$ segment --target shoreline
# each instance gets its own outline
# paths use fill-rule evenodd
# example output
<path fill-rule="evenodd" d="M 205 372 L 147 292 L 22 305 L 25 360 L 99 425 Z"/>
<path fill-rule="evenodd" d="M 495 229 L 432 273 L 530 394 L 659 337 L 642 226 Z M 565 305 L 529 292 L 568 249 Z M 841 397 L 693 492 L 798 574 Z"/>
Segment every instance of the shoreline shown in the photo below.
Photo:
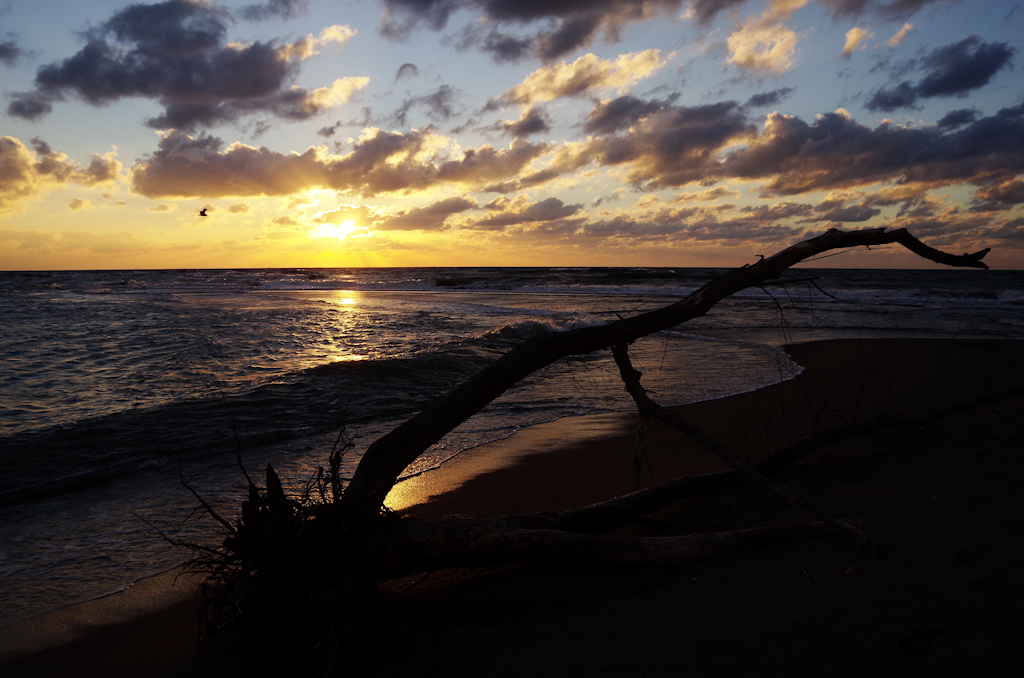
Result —
<path fill-rule="evenodd" d="M 1024 343 L 1015 340 L 871 339 L 812 342 L 784 347 L 805 370 L 800 377 L 754 391 L 677 408 L 705 428 L 717 430 L 752 461 L 795 435 L 802 427 L 823 425 L 822 415 L 811 406 L 821 396 L 836 417 L 853 405 L 898 413 L 991 387 L 1000 381 L 1024 380 Z M 528 428 L 401 484 L 405 502 L 394 507 L 404 514 L 424 516 L 464 513 L 485 516 L 556 509 L 600 501 L 634 489 L 630 472 L 635 414 L 618 413 L 566 418 Z M 70 606 L 0 629 L 0 664 L 8 675 L 48 675 L 39 669 L 73 666 L 76 675 L 188 675 L 203 662 L 191 617 L 190 589 L 167 585 L 169 572 L 104 598 Z M 433 624 L 454 638 L 467 637 L 493 652 L 491 660 L 478 649 L 459 649 L 460 656 L 478 666 L 539 671 L 528 663 L 545 657 L 554 675 L 575 675 L 546 643 L 534 658 L 511 657 L 499 637 L 461 626 L 460 622 L 430 608 L 439 595 L 465 614 L 491 620 L 498 635 L 520 644 L 544 627 L 581 604 L 610 609 L 622 604 L 610 591 L 642 574 L 568 567 L 562 574 L 519 569 L 509 574 L 475 576 L 460 583 L 443 574 L 413 587 L 406 603 L 429 624 L 417 632 L 430 636 Z M 834 575 L 835 596 L 848 581 L 847 568 L 879 568 L 853 555 L 843 536 L 836 536 L 683 568 L 704 578 L 747 577 L 741 565 L 776 560 L 784 553 L 801 552 L 804 584 Z M 721 470 L 722 462 L 696 450 L 660 426 L 653 429 L 641 486 L 677 476 Z M 735 505 L 748 508 L 737 516 L 704 499 L 671 520 L 677 529 L 697 527 L 710 520 L 724 527 L 751 518 L 750 505 L 765 501 L 755 489 L 739 488 L 730 494 Z M 815 469 L 833 480 L 844 473 L 867 474 L 879 453 L 870 445 L 856 442 L 830 459 L 818 458 L 787 473 L 802 480 Z M 900 503 L 900 517 L 915 509 L 901 493 L 924 497 L 897 451 L 882 464 L 906 486 L 863 490 Z M 521 611 L 522 620 L 509 622 L 491 603 L 480 602 L 479 595 L 497 597 Z M 955 467 L 956 448 L 929 456 L 910 452 L 925 463 Z M 849 564 L 840 573 L 814 572 L 815 566 L 838 559 Z M 550 574 L 571 595 L 551 590 L 537 578 Z M 640 589 L 637 611 L 659 606 Z M 825 486 L 844 503 L 856 503 L 853 494 Z M 591 590 L 565 578 L 570 572 L 593 585 Z M 411 640 L 429 662 L 437 652 Z M 510 603 L 500 591 L 519 591 L 523 599 Z M 987 472 L 1011 478 L 1024 477 L 1001 468 Z M 588 652 L 614 654 L 613 649 L 587 645 Z M 878 522 L 893 521 L 886 511 L 876 509 Z M 563 604 L 542 602 L 545 590 Z M 969 435 L 957 441 L 962 447 L 976 444 Z M 942 485 L 952 497 L 956 486 L 951 480 Z M 97 671 L 80 669 L 84 656 Z M 1013 466 L 1013 458 L 985 462 Z M 772 506 L 770 516 L 793 513 Z M 673 568 L 655 568 L 663 579 Z M 762 594 L 776 601 L 778 593 L 763 590 Z M 994 579 L 1018 580 L 1004 572 Z M 524 580 L 540 589 L 521 589 Z M 451 650 L 453 639 L 438 646 Z M 969 485 L 983 483 L 972 475 Z M 124 657 L 124 645 L 135 648 Z M 513 672 L 486 675 L 524 675 Z"/>

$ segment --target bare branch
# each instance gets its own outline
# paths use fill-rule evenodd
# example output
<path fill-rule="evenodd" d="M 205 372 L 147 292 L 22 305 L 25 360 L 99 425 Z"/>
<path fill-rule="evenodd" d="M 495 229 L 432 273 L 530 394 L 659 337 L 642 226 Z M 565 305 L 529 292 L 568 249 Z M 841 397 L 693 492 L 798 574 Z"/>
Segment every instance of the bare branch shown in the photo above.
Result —
<path fill-rule="evenodd" d="M 403 470 L 433 444 L 528 375 L 564 357 L 601 350 L 670 328 L 705 314 L 719 301 L 743 289 L 776 279 L 791 266 L 826 251 L 842 248 L 898 243 L 920 256 L 945 265 L 988 268 L 981 260 L 989 250 L 958 256 L 947 254 L 926 246 L 903 229 L 889 231 L 880 228 L 848 232 L 830 230 L 821 236 L 799 243 L 757 263 L 727 272 L 675 304 L 602 326 L 595 326 L 539 336 L 516 347 L 371 445 L 364 454 L 343 496 L 345 503 L 369 516 L 376 516 L 388 493 Z"/>
<path fill-rule="evenodd" d="M 626 388 L 636 404 L 644 429 L 651 416 L 658 419 L 693 439 L 724 461 L 747 481 L 768 490 L 785 499 L 801 506 L 831 525 L 855 535 L 879 558 L 889 558 L 873 536 L 861 525 L 837 515 L 806 494 L 781 484 L 759 473 L 744 463 L 726 446 L 679 415 L 651 400 L 640 383 L 641 373 L 632 367 L 625 344 L 612 347 L 613 354 Z"/>

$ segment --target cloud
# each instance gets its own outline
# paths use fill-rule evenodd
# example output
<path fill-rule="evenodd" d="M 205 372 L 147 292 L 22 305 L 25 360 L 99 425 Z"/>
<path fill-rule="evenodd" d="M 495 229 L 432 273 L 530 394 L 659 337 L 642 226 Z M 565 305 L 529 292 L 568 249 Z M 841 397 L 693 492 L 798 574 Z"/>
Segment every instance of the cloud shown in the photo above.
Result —
<path fill-rule="evenodd" d="M 160 203 L 158 204 L 147 208 L 147 210 L 154 212 L 168 212 L 174 210 L 175 208 L 174 206 L 164 203 Z"/>
<path fill-rule="evenodd" d="M 513 63 L 521 61 L 534 55 L 537 40 L 536 36 L 523 36 L 499 30 L 493 24 L 482 23 L 466 27 L 454 44 L 458 50 L 478 49 L 490 54 L 494 61 L 498 63 Z"/>
<path fill-rule="evenodd" d="M 289 19 L 302 14 L 307 10 L 310 0 L 268 0 L 263 4 L 252 4 L 240 8 L 239 13 L 242 18 L 254 21 L 264 20 L 274 18 Z"/>
<path fill-rule="evenodd" d="M 937 126 L 941 128 L 953 128 L 960 127 L 966 124 L 973 123 L 977 118 L 978 112 L 972 109 L 959 109 L 950 112 L 937 121 Z"/>
<path fill-rule="evenodd" d="M 551 116 L 542 108 L 532 106 L 523 111 L 519 119 L 515 121 L 506 121 L 502 120 L 497 123 L 498 127 L 511 136 L 519 138 L 550 131 Z"/>
<path fill-rule="evenodd" d="M 958 128 L 934 126 L 908 127 L 885 122 L 873 129 L 856 122 L 845 109 L 820 115 L 810 124 L 795 116 L 773 113 L 764 118 L 764 130 L 759 132 L 735 101 L 694 107 L 664 106 L 611 135 L 563 144 L 554 153 L 547 168 L 538 172 L 537 181 L 547 181 L 590 164 L 618 168 L 622 179 L 641 190 L 700 184 L 706 186 L 725 180 L 759 181 L 762 196 L 787 196 L 825 190 L 835 191 L 886 182 L 896 185 L 880 189 L 870 203 L 858 208 L 861 213 L 882 205 L 919 201 L 927 189 L 964 182 L 982 186 L 1009 181 L 1024 171 L 1024 105 L 1005 109 L 992 116 L 963 122 Z M 506 192 L 524 189 L 527 176 L 519 182 L 505 181 L 492 189 Z"/>
<path fill-rule="evenodd" d="M 846 223 L 850 222 L 855 223 L 867 221 L 881 214 L 881 209 L 870 200 L 863 199 L 855 203 L 850 203 L 851 194 L 843 192 L 831 192 L 817 205 L 813 207 L 814 216 L 803 221 L 808 222 L 818 222 L 822 221 Z"/>
<path fill-rule="evenodd" d="M 667 105 L 633 123 L 626 134 L 593 139 L 578 151 L 578 155 L 593 160 L 602 166 L 628 166 L 627 180 L 634 184 L 649 183 L 652 188 L 676 186 L 703 180 L 718 166 L 714 156 L 726 146 L 756 138 L 756 128 L 748 122 L 736 101 L 690 107 Z"/>
<path fill-rule="evenodd" d="M 734 8 L 747 2 L 747 0 L 692 0 L 689 11 L 693 17 L 699 24 L 704 25 L 712 23 L 720 13 Z"/>
<path fill-rule="evenodd" d="M 454 107 L 459 94 L 459 90 L 448 85 L 442 85 L 434 92 L 429 94 L 407 98 L 393 115 L 398 125 L 405 126 L 407 123 L 407 117 L 410 110 L 415 107 L 421 107 L 425 109 L 429 120 L 436 122 L 442 122 L 451 119 L 455 114 Z"/>
<path fill-rule="evenodd" d="M 759 94 L 752 95 L 745 105 L 748 107 L 755 107 L 774 106 L 776 105 L 795 91 L 796 88 L 786 87 Z"/>
<path fill-rule="evenodd" d="M 724 198 L 736 198 L 740 197 L 740 192 L 721 186 L 711 188 L 691 193 L 680 193 L 674 196 L 669 202 L 683 204 L 694 202 L 708 202 Z"/>
<path fill-rule="evenodd" d="M 25 56 L 25 52 L 20 48 L 16 42 L 11 41 L 0 42 L 0 61 L 9 66 L 14 66 L 19 58 Z"/>
<path fill-rule="evenodd" d="M 528 164 L 548 150 L 548 145 L 516 140 L 506 150 L 486 146 L 466 150 L 454 158 L 439 154 L 446 141 L 425 128 L 404 133 L 367 129 L 346 155 L 330 155 L 324 147 L 309 148 L 305 152 L 285 154 L 236 142 L 224 148 L 221 139 L 206 135 L 194 137 L 178 131 L 163 133 L 157 151 L 150 157 L 136 162 L 131 171 L 132 190 L 147 197 L 196 196 L 207 197 L 289 195 L 317 187 L 353 193 L 364 197 L 421 190 L 456 183 L 471 188 L 520 175 Z"/>
<path fill-rule="evenodd" d="M 250 212 L 252 208 L 245 202 L 232 205 L 227 208 L 228 212 L 234 214 L 242 214 Z"/>
<path fill-rule="evenodd" d="M 398 230 L 404 231 L 413 230 L 443 231 L 449 228 L 446 223 L 447 217 L 478 207 L 478 203 L 471 198 L 461 197 L 450 197 L 421 208 L 413 208 L 396 213 L 374 223 L 374 229 L 391 231 Z"/>
<path fill-rule="evenodd" d="M 613 60 L 600 59 L 593 54 L 583 55 L 570 64 L 564 61 L 543 66 L 526 77 L 523 82 L 509 89 L 496 101 L 492 101 L 491 106 L 495 107 L 501 103 L 525 105 L 554 100 L 565 97 L 586 96 L 596 90 L 609 89 L 624 89 L 652 75 L 665 65 L 659 49 L 650 49 L 642 52 L 624 54 Z"/>
<path fill-rule="evenodd" d="M 895 47 L 901 43 L 909 32 L 913 27 L 913 24 L 908 22 L 909 23 L 904 23 L 900 30 L 884 43 L 890 47 Z"/>
<path fill-rule="evenodd" d="M 977 36 L 972 36 L 959 42 L 934 49 L 921 62 L 919 67 L 925 70 L 924 76 L 915 84 L 905 80 L 892 88 L 877 90 L 865 105 L 869 110 L 890 112 L 902 108 L 913 108 L 919 98 L 929 98 L 939 96 L 964 96 L 972 90 L 981 88 L 988 84 L 993 76 L 1009 64 L 1015 49 L 1006 43 L 985 43 Z"/>
<path fill-rule="evenodd" d="M 80 198 L 73 198 L 69 203 L 67 209 L 72 212 L 93 209 L 94 205 L 89 200 Z"/>
<path fill-rule="evenodd" d="M 68 160 L 66 155 L 52 151 L 46 143 L 38 139 L 32 139 L 32 150 L 27 147 L 17 138 L 6 136 L 0 138 L 0 212 L 20 209 L 24 199 L 40 195 L 59 187 L 73 183 L 87 187 L 91 187 L 116 181 L 123 166 L 115 159 L 116 151 L 101 155 L 94 154 L 89 165 L 84 168 Z"/>
<path fill-rule="evenodd" d="M 510 226 L 554 221 L 565 219 L 577 213 L 584 208 L 582 204 L 565 205 L 560 199 L 553 197 L 531 204 L 525 196 L 519 195 L 512 199 L 502 196 L 483 206 L 489 211 L 489 215 L 463 226 L 477 230 L 502 230 Z"/>
<path fill-rule="evenodd" d="M 343 46 L 352 40 L 357 34 L 357 30 L 345 25 L 332 25 L 322 30 L 320 35 L 316 37 L 310 34 L 298 39 L 294 43 L 282 46 L 278 52 L 281 58 L 291 61 L 296 60 L 301 61 L 320 54 L 316 49 L 328 45 Z"/>
<path fill-rule="evenodd" d="M 794 11 L 805 6 L 808 0 L 769 0 L 768 6 L 759 17 L 747 16 L 741 27 L 731 32 L 726 41 L 729 52 L 728 62 L 742 69 L 751 71 L 760 75 L 779 75 L 792 67 L 798 38 L 796 33 L 784 25 Z"/>
<path fill-rule="evenodd" d="M 1024 204 L 1024 180 L 1015 178 L 999 183 L 995 183 L 987 186 L 981 187 L 975 192 L 975 199 L 997 204 L 1004 208 L 1008 206 L 1015 205 Z"/>
<path fill-rule="evenodd" d="M 868 110 L 891 112 L 903 108 L 913 108 L 916 104 L 918 96 L 916 89 L 910 82 L 904 81 L 893 88 L 887 89 L 882 88 L 876 91 L 865 105 Z"/>
<path fill-rule="evenodd" d="M 526 2 L 519 0 L 384 0 L 385 9 L 379 31 L 389 39 L 402 40 L 422 24 L 433 30 L 443 30 L 456 11 L 476 12 L 479 18 L 460 30 L 462 47 L 476 46 L 487 51 L 498 61 L 516 61 L 529 54 L 545 61 L 559 59 L 576 50 L 587 47 L 602 33 L 610 43 L 617 41 L 620 30 L 626 23 L 647 21 L 656 16 L 669 16 L 677 13 L 685 0 L 565 0 L 550 3 Z M 505 25 L 520 27 L 532 22 L 543 27 L 530 36 L 516 35 L 496 28 Z"/>
<path fill-rule="evenodd" d="M 615 99 L 602 101 L 593 107 L 584 126 L 584 131 L 588 133 L 605 134 L 613 133 L 661 110 L 670 104 L 671 100 L 642 100 L 630 95 L 625 95 Z"/>
<path fill-rule="evenodd" d="M 959 0 L 890 0 L 886 2 L 879 0 L 818 0 L 831 9 L 835 18 L 856 17 L 866 14 L 871 14 L 887 20 L 903 20 L 917 13 L 929 5 L 934 4 L 955 4 Z"/>
<path fill-rule="evenodd" d="M 418 67 L 411 63 L 403 63 L 396 72 L 395 81 L 396 82 L 400 80 L 413 78 L 419 75 L 419 71 Z"/>
<path fill-rule="evenodd" d="M 863 41 L 871 38 L 874 34 L 858 27 L 854 27 L 845 33 L 845 42 L 841 52 L 841 58 L 850 59 L 854 51 L 856 51 Z"/>
<path fill-rule="evenodd" d="M 971 90 L 985 86 L 996 73 L 1008 64 L 1015 50 L 1006 43 L 986 43 L 976 36 L 972 36 L 957 43 L 936 49 L 924 60 L 929 71 L 917 85 L 918 94 L 923 97 L 962 95 Z"/>
<path fill-rule="evenodd" d="M 858 124 L 843 110 L 819 116 L 812 125 L 793 117 L 775 113 L 767 117 L 763 133 L 745 148 L 729 152 L 718 165 L 707 167 L 708 176 L 718 178 L 765 179 L 760 191 L 768 195 L 793 195 L 818 190 L 849 188 L 884 181 L 935 186 L 964 182 L 982 184 L 1003 181 L 1024 171 L 1024 116 L 1019 106 L 976 121 L 962 129 L 954 131 L 935 127 L 912 128 L 883 123 L 874 129 Z"/>
<path fill-rule="evenodd" d="M 236 120 L 245 115 L 265 114 L 293 120 L 304 120 L 345 101 L 369 82 L 366 78 L 341 78 L 328 87 L 311 90 L 289 84 L 297 75 L 299 62 L 317 53 L 316 47 L 348 41 L 355 32 L 344 26 L 330 26 L 317 37 L 305 36 L 291 44 L 280 45 L 275 42 L 227 43 L 226 34 L 230 17 L 225 10 L 191 0 L 171 0 L 153 5 L 134 4 L 114 14 L 108 21 L 86 32 L 87 43 L 76 55 L 38 68 L 35 92 L 18 95 L 8 109 L 8 114 L 33 120 L 46 114 L 54 101 L 72 94 L 97 107 L 129 96 L 157 100 L 165 111 L 146 122 L 150 127 L 190 130 Z"/>
<path fill-rule="evenodd" d="M 12 96 L 12 100 L 9 105 L 7 111 L 9 115 L 31 121 L 35 121 L 40 119 L 52 112 L 52 103 L 53 97 L 36 93 L 17 93 Z"/>

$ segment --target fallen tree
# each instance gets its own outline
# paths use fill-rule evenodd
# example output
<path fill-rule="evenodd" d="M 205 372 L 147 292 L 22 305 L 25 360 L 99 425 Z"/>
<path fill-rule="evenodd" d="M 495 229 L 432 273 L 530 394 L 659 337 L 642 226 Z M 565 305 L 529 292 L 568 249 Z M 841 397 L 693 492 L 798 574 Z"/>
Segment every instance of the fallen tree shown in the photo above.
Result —
<path fill-rule="evenodd" d="M 324 470 L 298 499 L 287 497 L 273 469 L 268 466 L 265 489 L 252 482 L 238 522 L 225 521 L 204 505 L 226 530 L 222 548 L 204 550 L 194 564 L 207 575 L 206 628 L 212 631 L 240 620 L 273 625 L 276 638 L 286 626 L 292 640 L 313 638 L 337 644 L 350 636 L 379 580 L 435 568 L 521 563 L 596 562 L 614 563 L 687 562 L 761 544 L 843 530 L 856 535 L 876 556 L 885 557 L 881 546 L 863 526 L 770 479 L 773 474 L 817 448 L 844 437 L 913 424 L 920 420 L 869 420 L 831 427 L 788 446 L 751 467 L 725 446 L 648 398 L 625 348 L 639 338 L 674 327 L 708 312 L 721 300 L 741 290 L 770 283 L 795 264 L 830 250 L 897 243 L 918 255 L 943 265 L 982 268 L 986 251 L 954 256 L 928 247 L 904 230 L 871 229 L 852 232 L 830 231 L 747 266 L 726 272 L 675 304 L 600 326 L 538 336 L 511 350 L 367 448 L 346 487 L 338 476 L 340 455 L 351 445 L 342 435 Z M 405 468 L 446 434 L 531 373 L 565 357 L 611 349 L 626 387 L 639 407 L 641 436 L 650 417 L 664 420 L 722 458 L 733 468 L 730 472 L 682 478 L 589 507 L 557 512 L 486 519 L 461 516 L 433 519 L 398 518 L 383 509 L 385 498 Z M 693 494 L 710 492 L 743 479 L 805 507 L 817 520 L 801 524 L 673 537 L 618 538 L 607 533 Z M 957 407 L 953 406 L 933 416 L 946 416 Z"/>

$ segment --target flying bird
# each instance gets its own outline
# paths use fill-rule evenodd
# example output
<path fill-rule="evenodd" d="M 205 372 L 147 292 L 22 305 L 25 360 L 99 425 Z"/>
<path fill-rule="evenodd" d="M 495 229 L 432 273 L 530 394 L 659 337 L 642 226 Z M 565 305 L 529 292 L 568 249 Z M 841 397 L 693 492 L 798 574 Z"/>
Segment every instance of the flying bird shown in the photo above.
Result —
<path fill-rule="evenodd" d="M 204 207 L 204 208 L 200 210 L 199 215 L 200 216 L 204 217 L 208 216 L 207 213 L 207 208 Z"/>

